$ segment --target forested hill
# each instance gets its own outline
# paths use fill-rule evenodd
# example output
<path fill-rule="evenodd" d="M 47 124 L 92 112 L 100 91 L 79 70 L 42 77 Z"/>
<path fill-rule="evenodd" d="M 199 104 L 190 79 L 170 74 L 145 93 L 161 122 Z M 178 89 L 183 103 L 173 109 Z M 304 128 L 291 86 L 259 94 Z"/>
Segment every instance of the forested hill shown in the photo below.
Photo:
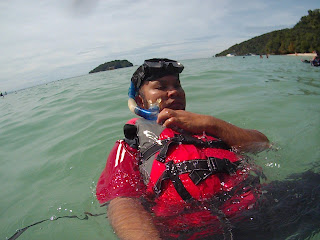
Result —
<path fill-rule="evenodd" d="M 130 62 L 126 60 L 115 60 L 113 61 L 107 62 L 103 64 L 101 64 L 97 67 L 90 71 L 89 74 L 92 73 L 104 71 L 116 69 L 126 67 L 130 67 L 134 65 Z"/>
<path fill-rule="evenodd" d="M 275 31 L 258 36 L 244 42 L 235 45 L 224 51 L 220 53 L 215 55 L 216 57 L 221 56 L 226 56 L 227 54 L 244 55 L 252 53 L 253 54 L 278 54 L 301 53 L 317 51 L 320 52 L 320 9 L 313 10 L 309 10 L 307 16 L 303 16 L 297 24 L 293 28 L 280 30 Z"/>

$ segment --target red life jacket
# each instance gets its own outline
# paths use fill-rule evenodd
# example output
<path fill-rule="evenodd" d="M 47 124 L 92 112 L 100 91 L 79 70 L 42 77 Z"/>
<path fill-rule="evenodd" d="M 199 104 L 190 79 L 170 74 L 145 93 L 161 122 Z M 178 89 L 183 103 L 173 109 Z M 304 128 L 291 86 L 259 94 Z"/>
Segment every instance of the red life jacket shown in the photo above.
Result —
<path fill-rule="evenodd" d="M 161 217 L 168 217 L 181 214 L 188 214 L 193 226 L 200 225 L 202 220 L 197 221 L 194 217 L 196 213 L 192 211 L 186 211 L 186 209 L 197 208 L 196 205 L 200 202 L 202 210 L 210 207 L 210 204 L 214 204 L 215 208 L 223 211 L 225 216 L 230 216 L 253 205 L 257 198 L 257 191 L 247 187 L 252 180 L 250 173 L 250 168 L 242 158 L 236 154 L 224 143 L 218 139 L 204 134 L 200 136 L 196 135 L 191 136 L 186 133 L 182 134 L 173 130 L 159 125 L 154 122 L 143 119 L 137 119 L 135 122 L 136 131 L 130 127 L 124 128 L 126 139 L 130 142 L 139 146 L 140 156 L 140 170 L 147 188 L 147 196 L 154 203 L 151 207 L 156 216 Z M 209 220 L 217 217 L 209 211 L 204 211 L 201 218 L 205 217 Z M 134 143 L 134 136 L 136 134 L 138 138 Z M 183 224 L 188 224 L 185 219 Z"/>

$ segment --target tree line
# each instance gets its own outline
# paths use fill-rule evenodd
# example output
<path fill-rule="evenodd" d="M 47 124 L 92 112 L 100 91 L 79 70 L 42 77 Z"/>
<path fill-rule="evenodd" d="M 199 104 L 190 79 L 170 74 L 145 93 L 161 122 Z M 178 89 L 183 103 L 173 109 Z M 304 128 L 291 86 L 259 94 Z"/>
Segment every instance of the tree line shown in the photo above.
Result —
<path fill-rule="evenodd" d="M 311 52 L 315 51 L 320 52 L 320 9 L 316 9 L 314 10 L 309 10 L 307 16 L 303 16 L 297 24 L 293 28 L 289 29 L 284 29 L 275 31 L 258 36 L 251 39 L 235 45 L 224 51 L 215 55 L 216 57 L 220 56 L 224 56 L 229 53 L 233 53 L 237 55 L 258 54 L 274 54 L 278 55 L 282 54 L 299 53 Z"/>

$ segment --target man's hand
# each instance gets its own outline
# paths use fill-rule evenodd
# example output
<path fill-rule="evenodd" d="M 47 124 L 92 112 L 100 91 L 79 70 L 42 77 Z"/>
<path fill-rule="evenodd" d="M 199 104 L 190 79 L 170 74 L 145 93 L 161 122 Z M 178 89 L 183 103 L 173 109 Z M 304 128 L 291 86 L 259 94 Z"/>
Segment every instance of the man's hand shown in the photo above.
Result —
<path fill-rule="evenodd" d="M 256 152 L 262 151 L 270 146 L 268 138 L 263 134 L 257 130 L 245 129 L 241 128 L 217 118 L 207 115 L 202 115 L 181 110 L 175 110 L 164 108 L 158 115 L 157 123 L 173 129 L 179 128 L 194 134 L 201 134 L 205 132 L 210 135 L 217 137 L 224 141 L 225 143 L 239 151 Z"/>
<path fill-rule="evenodd" d="M 164 108 L 159 114 L 158 116 L 157 123 L 162 125 L 168 128 L 178 128 L 195 134 L 199 134 L 205 131 L 205 123 L 209 119 L 205 120 L 207 116 L 181 110 L 174 110 L 166 108 Z"/>

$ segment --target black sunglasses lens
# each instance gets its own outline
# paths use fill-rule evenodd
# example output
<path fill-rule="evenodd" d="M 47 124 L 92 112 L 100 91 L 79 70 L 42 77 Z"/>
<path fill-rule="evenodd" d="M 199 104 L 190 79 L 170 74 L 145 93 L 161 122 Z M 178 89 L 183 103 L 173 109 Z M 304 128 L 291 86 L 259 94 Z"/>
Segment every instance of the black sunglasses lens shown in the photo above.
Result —
<path fill-rule="evenodd" d="M 153 68 L 162 68 L 163 66 L 163 62 L 159 61 L 145 61 L 145 63 L 148 67 Z"/>
<path fill-rule="evenodd" d="M 167 69 L 168 67 L 171 68 L 173 67 L 177 69 L 178 70 L 177 72 L 181 73 L 184 67 L 183 66 L 181 63 L 175 61 L 155 60 L 146 60 L 145 63 L 146 66 L 150 68 L 158 69 L 163 68 Z"/>

